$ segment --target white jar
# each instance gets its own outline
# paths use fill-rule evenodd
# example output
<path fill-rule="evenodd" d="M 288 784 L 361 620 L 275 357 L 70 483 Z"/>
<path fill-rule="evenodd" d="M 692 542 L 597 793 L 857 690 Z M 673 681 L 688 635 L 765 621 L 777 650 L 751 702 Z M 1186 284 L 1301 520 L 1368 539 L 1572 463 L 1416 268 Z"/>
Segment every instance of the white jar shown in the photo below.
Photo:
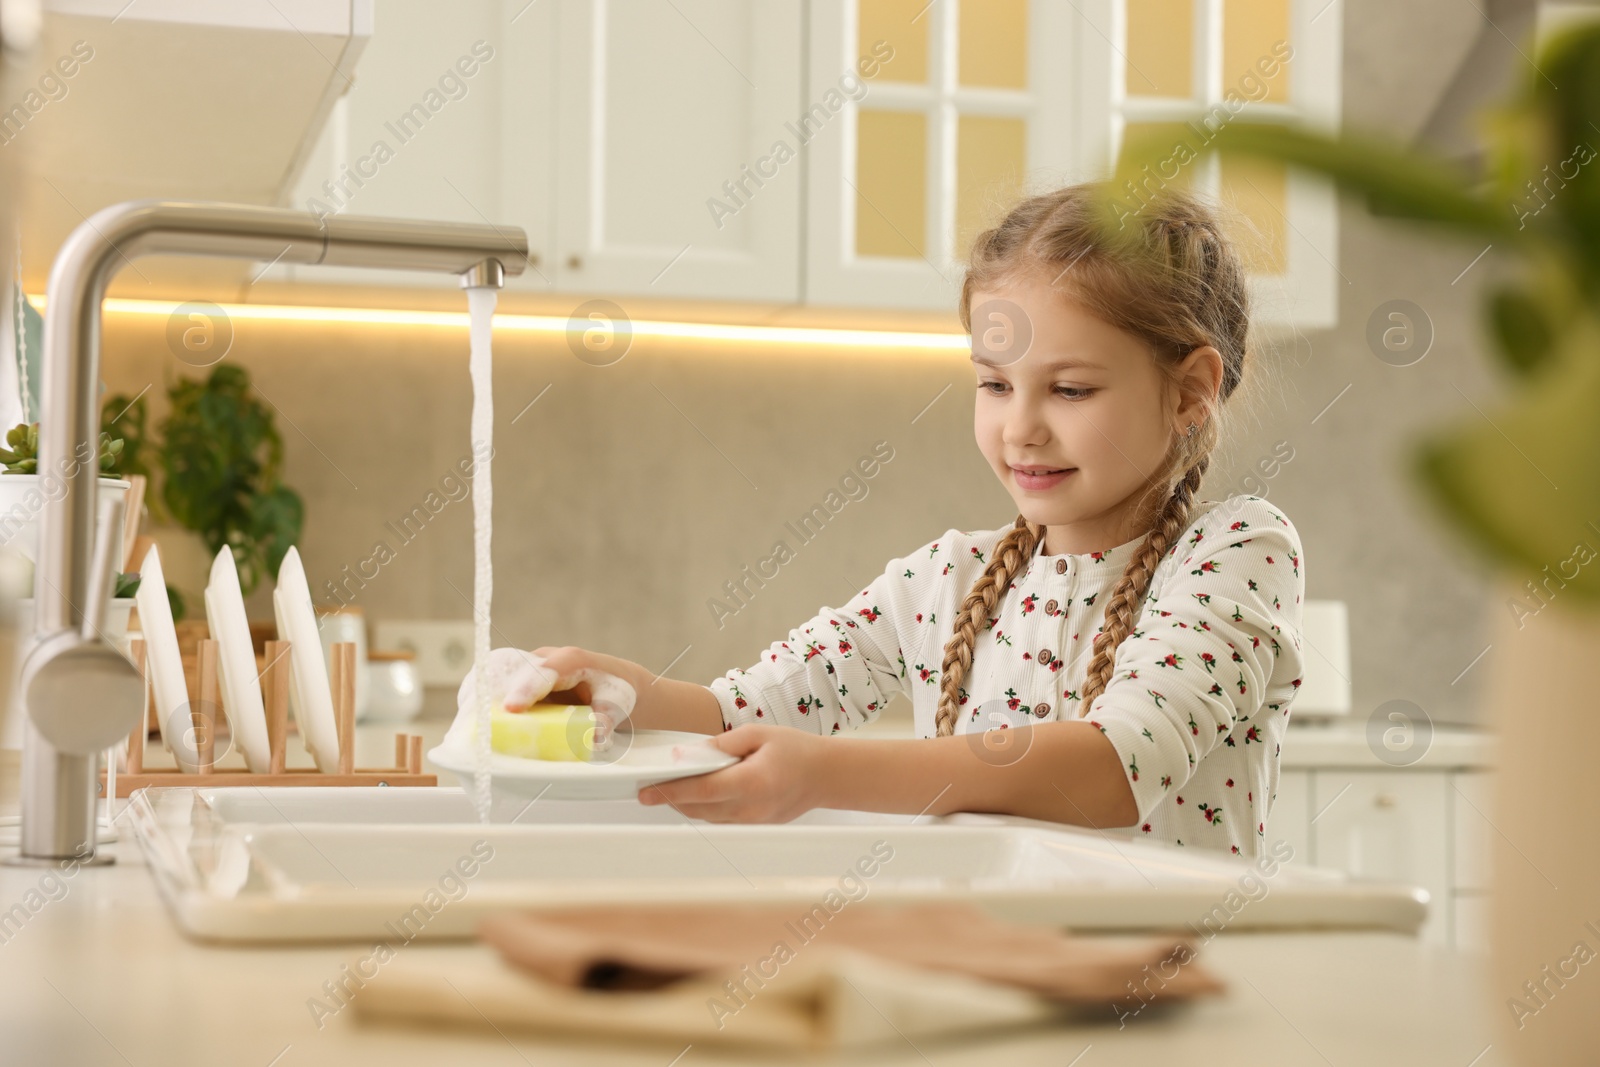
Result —
<path fill-rule="evenodd" d="M 401 722 L 413 719 L 423 710 L 424 693 L 416 667 L 414 652 L 398 650 L 374 650 L 369 655 L 371 678 L 369 717 L 374 720 Z"/>

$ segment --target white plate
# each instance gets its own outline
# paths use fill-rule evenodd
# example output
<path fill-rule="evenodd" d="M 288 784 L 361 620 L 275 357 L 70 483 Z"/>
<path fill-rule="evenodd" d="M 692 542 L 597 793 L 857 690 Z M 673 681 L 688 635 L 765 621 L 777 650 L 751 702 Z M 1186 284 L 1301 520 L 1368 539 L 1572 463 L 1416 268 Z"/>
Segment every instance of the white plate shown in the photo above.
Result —
<path fill-rule="evenodd" d="M 281 564 L 273 600 L 279 634 L 291 642 L 291 707 L 304 744 L 322 773 L 337 773 L 339 762 L 338 734 L 327 669 L 322 650 L 308 584 L 297 548 L 291 546 Z"/>
<path fill-rule="evenodd" d="M 164 746 L 172 752 L 181 770 L 190 774 L 198 772 L 198 755 L 190 712 L 187 686 L 158 549 L 152 543 L 140 566 L 140 583 L 136 599 L 146 651 L 147 668 L 154 692 L 158 726 Z"/>
<path fill-rule="evenodd" d="M 270 749 L 265 712 L 256 668 L 254 652 L 235 560 L 230 547 L 224 546 L 213 561 L 209 587 L 205 591 L 206 611 L 211 634 L 218 642 L 218 657 L 226 714 L 234 739 L 251 771 L 263 773 L 270 769 Z"/>
<path fill-rule="evenodd" d="M 491 754 L 491 788 L 496 793 L 533 798 L 564 799 L 610 799 L 634 797 L 643 786 L 718 770 L 738 762 L 738 758 L 707 745 L 707 735 L 688 732 L 660 730 L 637 730 L 617 735 L 615 744 L 628 746 L 620 755 L 599 754 L 604 763 L 528 759 L 496 753 Z M 427 752 L 428 758 L 438 766 L 455 773 L 469 796 L 473 788 L 475 753 L 464 745 L 441 745 Z"/>

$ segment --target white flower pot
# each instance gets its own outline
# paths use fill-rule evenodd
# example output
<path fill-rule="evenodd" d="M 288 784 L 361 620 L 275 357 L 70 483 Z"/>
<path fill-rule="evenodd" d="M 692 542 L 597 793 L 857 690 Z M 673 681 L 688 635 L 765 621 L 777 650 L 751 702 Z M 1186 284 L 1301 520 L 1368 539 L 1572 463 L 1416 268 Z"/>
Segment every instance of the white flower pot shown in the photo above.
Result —
<path fill-rule="evenodd" d="M 53 496 L 58 498 L 63 491 L 61 479 L 56 477 L 45 479 L 39 474 L 0 473 L 0 545 L 14 546 L 31 562 L 37 560 L 39 518 L 48 500 Z M 98 485 L 102 507 L 110 494 L 119 494 L 126 500 L 130 481 L 101 475 Z M 112 530 L 114 559 L 119 570 L 123 555 L 123 526 Z"/>

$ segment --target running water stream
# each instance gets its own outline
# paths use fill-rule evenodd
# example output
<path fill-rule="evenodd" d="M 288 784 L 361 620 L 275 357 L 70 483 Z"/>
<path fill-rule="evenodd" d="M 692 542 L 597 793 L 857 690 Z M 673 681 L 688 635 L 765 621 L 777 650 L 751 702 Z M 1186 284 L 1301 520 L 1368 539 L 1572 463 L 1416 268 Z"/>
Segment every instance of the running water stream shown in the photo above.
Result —
<path fill-rule="evenodd" d="M 491 548 L 493 411 L 491 341 L 493 315 L 497 299 L 497 290 L 486 288 L 467 288 L 470 323 L 470 372 L 473 399 L 469 432 L 473 454 L 479 457 L 472 482 L 474 537 L 474 688 L 476 696 L 474 743 L 474 805 L 480 822 L 489 823 L 490 805 L 491 723 L 491 694 L 486 674 L 490 649 L 490 615 L 493 584 Z"/>

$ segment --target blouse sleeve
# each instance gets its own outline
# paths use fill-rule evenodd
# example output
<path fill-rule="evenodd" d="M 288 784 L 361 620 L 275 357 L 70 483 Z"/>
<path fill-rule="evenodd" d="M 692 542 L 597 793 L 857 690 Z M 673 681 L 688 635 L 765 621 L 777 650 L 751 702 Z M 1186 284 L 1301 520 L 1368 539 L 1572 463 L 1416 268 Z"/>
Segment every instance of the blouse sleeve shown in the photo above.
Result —
<path fill-rule="evenodd" d="M 904 629 L 919 597 L 930 596 L 938 569 L 930 562 L 955 535 L 953 530 L 909 556 L 892 559 L 882 574 L 842 608 L 822 608 L 816 616 L 771 645 L 751 668 L 731 670 L 708 685 L 719 701 L 725 730 L 747 723 L 769 723 L 791 726 L 826 735 L 858 727 L 874 720 L 894 694 L 910 695 L 903 654 Z"/>
<path fill-rule="evenodd" d="M 1299 538 L 1293 526 L 1264 501 L 1252 497 L 1224 515 L 1219 529 L 1206 522 L 1192 529 L 1164 562 L 1173 566 L 1170 576 L 1148 597 L 1137 626 L 1119 648 L 1114 674 L 1085 716 L 1106 735 L 1120 755 L 1142 821 L 1171 790 L 1181 788 L 1205 756 L 1219 745 L 1263 743 L 1259 728 L 1249 721 L 1262 707 L 1273 679 L 1290 680 L 1297 692 L 1303 668 L 1300 632 L 1304 585 Z"/>

